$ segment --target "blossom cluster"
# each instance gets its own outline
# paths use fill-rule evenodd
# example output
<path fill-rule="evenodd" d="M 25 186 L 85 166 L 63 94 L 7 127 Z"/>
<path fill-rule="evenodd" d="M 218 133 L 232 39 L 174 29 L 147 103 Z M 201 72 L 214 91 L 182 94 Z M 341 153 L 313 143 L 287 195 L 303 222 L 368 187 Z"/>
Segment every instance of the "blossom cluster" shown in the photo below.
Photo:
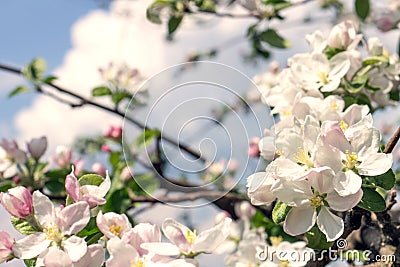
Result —
<path fill-rule="evenodd" d="M 285 213 L 283 228 L 289 234 L 294 236 L 309 232 L 316 224 L 328 242 L 338 239 L 344 231 L 343 219 L 337 214 L 351 209 L 360 203 L 363 197 L 368 198 L 363 189 L 374 187 L 369 181 L 387 173 L 392 167 L 393 159 L 391 154 L 381 153 L 381 134 L 373 125 L 371 110 L 396 103 L 390 99 L 391 90 L 397 90 L 400 68 L 398 55 L 389 55 L 377 38 L 369 38 L 367 47 L 368 57 L 364 59 L 358 48 L 363 36 L 357 33 L 355 25 L 348 20 L 335 26 L 327 39 L 318 31 L 306 37 L 312 48 L 312 53 L 298 54 L 288 60 L 288 67 L 279 72 L 275 66 L 267 75 L 255 77 L 255 82 L 260 86 L 262 101 L 273 107 L 272 112 L 280 115 L 280 121 L 258 142 L 260 155 L 270 162 L 265 171 L 253 174 L 247 180 L 248 195 L 254 205 L 266 205 L 278 200 Z M 254 145 L 250 152 L 255 156 Z"/>
<path fill-rule="evenodd" d="M 107 173 L 105 178 L 92 174 L 85 175 L 77 179 L 73 170 L 65 179 L 65 188 L 68 195 L 65 205 L 56 205 L 46 196 L 41 192 L 37 190 L 32 193 L 26 188 L 22 186 L 15 187 L 0 195 L 0 202 L 12 217 L 13 226 L 26 237 L 15 241 L 7 232 L 0 231 L 0 263 L 16 258 L 35 261 L 34 266 L 48 266 L 53 267 L 60 266 L 91 267 L 110 266 L 168 266 L 191 267 L 198 266 L 198 262 L 193 258 L 202 253 L 212 253 L 230 234 L 231 218 L 225 218 L 213 227 L 203 232 L 199 233 L 172 219 L 166 219 L 162 226 L 162 232 L 170 242 L 162 242 L 162 234 L 159 226 L 148 223 L 140 223 L 133 226 L 126 215 L 110 212 L 102 213 L 101 208 L 106 201 L 104 198 L 110 189 L 111 181 Z"/>

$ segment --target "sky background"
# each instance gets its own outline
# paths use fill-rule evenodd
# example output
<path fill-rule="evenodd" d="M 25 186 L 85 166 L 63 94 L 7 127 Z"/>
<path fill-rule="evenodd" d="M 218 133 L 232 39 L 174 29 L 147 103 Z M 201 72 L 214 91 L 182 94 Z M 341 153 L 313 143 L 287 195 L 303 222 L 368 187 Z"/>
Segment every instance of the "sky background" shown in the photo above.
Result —
<path fill-rule="evenodd" d="M 110 7 L 105 7 L 101 1 L 89 0 L 40 0 L 36 1 L 6 0 L 1 2 L 0 15 L 0 62 L 21 68 L 35 57 L 43 57 L 48 63 L 48 74 L 52 73 L 59 77 L 58 84 L 84 95 L 89 95 L 90 89 L 102 83 L 97 68 L 106 66 L 110 62 L 126 63 L 139 69 L 143 76 L 150 77 L 173 65 L 182 63 L 190 52 L 198 50 L 205 50 L 228 43 L 227 49 L 222 49 L 214 61 L 234 67 L 249 77 L 266 70 L 270 61 L 261 61 L 257 65 L 244 63 L 241 56 L 248 51 L 248 45 L 244 38 L 245 29 L 251 24 L 252 19 L 221 19 L 205 16 L 185 21 L 172 42 L 165 42 L 166 26 L 152 24 L 145 19 L 145 8 L 150 2 L 146 0 L 119 1 Z M 122 124 L 120 119 L 91 108 L 72 109 L 44 96 L 28 93 L 9 99 L 5 96 L 14 88 L 26 82 L 20 77 L 0 70 L 0 138 L 16 138 L 21 145 L 32 138 L 47 135 L 49 142 L 49 155 L 57 145 L 69 145 L 77 136 L 103 133 L 110 124 Z M 283 67 L 288 57 L 295 53 L 309 51 L 303 36 L 318 29 L 328 34 L 332 12 L 317 12 L 315 3 L 309 3 L 302 8 L 286 12 L 288 19 L 282 26 L 278 26 L 283 36 L 287 37 L 293 44 L 292 48 L 285 50 L 274 50 L 272 60 L 277 60 Z M 212 207 L 191 210 L 193 224 L 202 229 L 213 225 L 217 210 Z M 166 217 L 179 215 L 183 209 L 169 207 L 155 209 L 141 216 L 140 220 L 161 223 Z M 381 35 L 390 52 L 395 52 L 397 45 L 397 36 L 395 32 Z M 204 256 L 204 266 L 214 267 L 221 266 L 222 257 Z M 1 210 L 0 229 L 6 229 L 15 234 L 7 223 L 6 214 Z M 397 116 L 377 115 L 386 120 L 380 120 L 389 124 L 398 120 Z M 305 25 L 300 23 L 304 17 L 310 16 L 314 23 Z M 369 29 L 369 36 L 378 35 L 377 31 Z M 17 266 L 17 262 L 13 262 L 1 266 Z M 399 110 L 392 110 L 390 114 L 396 114 Z M 249 87 L 244 81 L 242 88 Z M 205 113 L 210 111 L 205 106 Z"/>

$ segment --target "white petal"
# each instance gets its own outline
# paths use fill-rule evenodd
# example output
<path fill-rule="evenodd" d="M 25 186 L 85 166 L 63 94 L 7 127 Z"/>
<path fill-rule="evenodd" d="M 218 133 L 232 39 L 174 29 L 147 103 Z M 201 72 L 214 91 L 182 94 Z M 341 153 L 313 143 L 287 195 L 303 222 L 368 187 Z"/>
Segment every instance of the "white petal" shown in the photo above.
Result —
<path fill-rule="evenodd" d="M 393 155 L 391 154 L 377 153 L 370 155 L 357 167 L 358 171 L 361 175 L 372 176 L 383 174 L 391 168 L 393 163 Z"/>
<path fill-rule="evenodd" d="M 50 247 L 47 253 L 44 258 L 44 263 L 46 267 L 68 267 L 73 266 L 70 258 L 67 253 L 54 246 L 53 246 L 51 247 Z"/>
<path fill-rule="evenodd" d="M 361 199 L 363 195 L 363 192 L 361 188 L 357 193 L 346 196 L 341 196 L 335 191 L 329 193 L 325 199 L 328 203 L 331 209 L 338 211 L 345 211 L 349 210 L 358 204 Z"/>
<path fill-rule="evenodd" d="M 176 246 L 170 243 L 156 242 L 152 242 L 150 243 L 145 243 L 141 244 L 141 247 L 144 249 L 156 254 L 161 255 L 168 256 L 172 256 L 179 255 L 180 253 L 180 249 Z"/>
<path fill-rule="evenodd" d="M 333 241 L 340 237 L 342 234 L 344 230 L 344 225 L 343 220 L 339 217 L 330 212 L 328 208 L 323 206 L 322 206 L 317 218 L 317 224 L 319 228 L 325 235 L 327 239 L 327 241 Z"/>
<path fill-rule="evenodd" d="M 69 256 L 73 262 L 75 262 L 82 258 L 86 253 L 87 251 L 87 245 L 84 239 L 81 238 L 76 236 L 71 236 L 66 240 L 62 241 L 62 246 L 64 250 Z"/>
<path fill-rule="evenodd" d="M 136 261 L 138 258 L 138 254 L 137 252 L 131 245 L 127 244 L 118 238 L 111 238 L 111 239 L 107 241 L 107 249 L 110 254 L 110 258 L 107 260 L 106 265 L 108 267 L 122 267 L 129 266 L 131 265 L 131 261 Z"/>
<path fill-rule="evenodd" d="M 333 185 L 333 179 L 335 175 L 331 168 L 321 168 L 321 170 L 319 171 L 314 171 L 309 173 L 308 177 L 311 183 L 312 187 L 318 191 L 320 193 L 329 193 L 333 191 L 334 190 Z"/>
<path fill-rule="evenodd" d="M 164 233 L 165 236 L 175 245 L 179 247 L 182 251 L 189 251 L 191 246 L 185 237 L 186 233 L 191 232 L 189 228 L 173 219 L 168 218 L 163 222 L 162 227 L 162 229 Z"/>
<path fill-rule="evenodd" d="M 88 204 L 85 202 L 82 201 L 75 203 L 66 207 L 62 209 L 58 216 L 60 223 L 60 227 L 63 233 L 69 234 L 75 234 L 82 230 L 86 226 L 90 219 L 90 212 Z"/>
<path fill-rule="evenodd" d="M 50 245 L 51 241 L 45 238 L 48 236 L 44 233 L 38 233 L 40 232 L 27 236 L 24 238 L 17 241 L 16 242 L 13 247 L 13 251 L 16 256 L 21 259 L 30 259 L 37 256 L 41 253 Z"/>
<path fill-rule="evenodd" d="M 340 151 L 337 149 L 328 145 L 323 145 L 318 147 L 315 156 L 315 161 L 318 166 L 327 166 L 331 168 L 334 172 L 340 171 L 343 167 L 343 166 L 341 158 Z"/>
<path fill-rule="evenodd" d="M 193 250 L 197 252 L 205 252 L 212 253 L 222 242 L 226 240 L 230 233 L 230 225 L 232 221 L 230 218 L 225 218 L 224 220 L 215 226 L 201 233 L 197 236 L 193 245 Z"/>
<path fill-rule="evenodd" d="M 42 227 L 46 228 L 53 223 L 54 223 L 55 219 L 55 211 L 53 203 L 50 201 L 48 197 L 44 195 L 39 191 L 35 191 L 32 196 L 33 198 L 34 215 L 36 219 Z"/>
<path fill-rule="evenodd" d="M 308 231 L 313 227 L 315 223 L 317 218 L 317 214 L 315 210 L 310 206 L 306 206 L 302 207 L 293 207 L 288 213 L 283 226 L 286 233 L 287 233 L 293 236 L 299 235 L 304 233 Z"/>
<path fill-rule="evenodd" d="M 267 173 L 265 172 L 258 172 L 251 175 L 247 178 L 247 181 L 246 186 L 248 187 L 248 191 L 251 192 L 253 192 L 257 190 L 263 183 L 267 178 Z"/>
<path fill-rule="evenodd" d="M 350 171 L 342 172 L 342 171 L 337 173 L 333 181 L 333 185 L 335 189 L 340 196 L 346 196 L 354 194 L 358 192 L 361 187 L 362 183 L 362 180 L 360 176 L 353 172 L 354 171 L 348 170 Z"/>

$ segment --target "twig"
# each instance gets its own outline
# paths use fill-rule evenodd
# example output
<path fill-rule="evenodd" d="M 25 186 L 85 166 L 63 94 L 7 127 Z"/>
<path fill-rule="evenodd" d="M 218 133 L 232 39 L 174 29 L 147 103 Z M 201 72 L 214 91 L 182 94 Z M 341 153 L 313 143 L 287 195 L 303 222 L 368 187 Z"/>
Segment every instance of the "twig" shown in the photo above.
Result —
<path fill-rule="evenodd" d="M 64 101 L 60 101 L 60 97 L 55 97 L 55 95 L 47 92 L 46 94 L 56 100 L 64 104 L 68 104 L 73 108 L 82 106 L 86 105 L 93 106 L 100 109 L 111 113 L 125 119 L 139 128 L 146 130 L 150 130 L 146 125 L 132 117 L 125 114 L 116 109 L 111 108 L 86 98 L 85 97 L 63 88 L 51 82 L 46 84 L 55 89 L 59 92 L 72 97 L 80 101 L 76 104 L 67 103 Z M 193 150 L 189 147 L 181 143 L 176 141 L 168 136 L 162 133 L 162 139 L 186 152 L 194 157 L 203 161 L 204 163 L 205 159 L 198 152 Z M 2 64 L 0 64 L 0 69 L 21 75 L 23 75 L 22 70 L 20 69 Z"/>
<path fill-rule="evenodd" d="M 400 126 L 388 142 L 383 152 L 387 154 L 392 152 L 394 149 L 400 138 Z"/>

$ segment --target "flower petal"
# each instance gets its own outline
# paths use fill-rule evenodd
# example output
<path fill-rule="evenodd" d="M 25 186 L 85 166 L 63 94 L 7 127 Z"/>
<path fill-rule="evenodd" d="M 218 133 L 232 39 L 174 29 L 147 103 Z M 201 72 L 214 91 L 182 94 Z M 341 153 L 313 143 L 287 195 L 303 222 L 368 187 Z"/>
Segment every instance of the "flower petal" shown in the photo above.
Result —
<path fill-rule="evenodd" d="M 150 243 L 145 243 L 141 244 L 141 248 L 156 254 L 158 255 L 171 256 L 179 255 L 180 254 L 180 250 L 177 246 L 170 243 L 156 242 L 152 242 Z"/>
<path fill-rule="evenodd" d="M 107 260 L 106 265 L 108 267 L 122 267 L 131 266 L 131 261 L 136 261 L 138 258 L 138 254 L 137 252 L 131 245 L 127 244 L 118 238 L 111 238 L 111 239 L 107 241 L 107 249 L 110 254 L 110 258 Z"/>
<path fill-rule="evenodd" d="M 90 212 L 88 204 L 85 202 L 81 201 L 76 203 L 75 203 L 64 208 L 57 216 L 60 222 L 60 228 L 62 232 L 69 235 L 78 233 L 80 231 L 86 226 L 90 219 Z"/>
<path fill-rule="evenodd" d="M 101 266 L 104 261 L 104 250 L 102 246 L 98 244 L 94 244 L 87 247 L 87 252 L 78 262 L 74 263 L 74 267 L 97 267 Z"/>
<path fill-rule="evenodd" d="M 67 253 L 66 253 L 55 246 L 51 246 L 53 247 L 50 247 L 47 253 L 44 257 L 44 258 L 43 262 L 46 267 L 69 267 L 73 266 L 70 258 Z"/>
<path fill-rule="evenodd" d="M 370 155 L 357 167 L 358 171 L 361 175 L 372 176 L 374 176 L 382 174 L 389 170 L 392 166 L 393 162 L 393 155 L 391 154 L 380 153 L 377 153 Z"/>
<path fill-rule="evenodd" d="M 65 185 L 66 191 L 75 202 L 79 201 L 81 196 L 80 195 L 80 189 L 79 191 L 80 186 L 78 181 L 76 177 L 73 172 L 74 172 L 74 168 L 70 175 L 67 175 L 67 176 L 65 180 Z"/>
<path fill-rule="evenodd" d="M 163 222 L 162 227 L 162 229 L 164 233 L 164 234 L 173 244 L 177 246 L 183 251 L 188 251 L 189 250 L 191 246 L 185 236 L 188 232 L 192 232 L 189 228 L 173 219 L 169 218 L 168 218 Z"/>
<path fill-rule="evenodd" d="M 39 191 L 35 191 L 32 196 L 33 196 L 34 215 L 36 219 L 43 228 L 47 228 L 47 226 L 51 225 L 55 220 L 55 211 L 54 206 L 50 199 Z"/>
<path fill-rule="evenodd" d="M 64 250 L 69 256 L 73 262 L 75 262 L 82 258 L 86 253 L 87 251 L 87 245 L 84 239 L 81 238 L 76 236 L 72 236 L 67 239 L 63 241 L 61 245 Z"/>
<path fill-rule="evenodd" d="M 354 194 L 358 192 L 361 187 L 362 183 L 362 180 L 360 176 L 353 172 L 354 171 L 348 170 L 350 171 L 342 172 L 342 171 L 337 173 L 333 181 L 333 185 L 335 189 L 340 196 L 346 196 Z"/>
<path fill-rule="evenodd" d="M 335 191 L 329 193 L 325 199 L 328 203 L 330 208 L 337 211 L 345 211 L 349 210 L 358 204 L 361 199 L 363 195 L 363 192 L 361 188 L 357 193 L 346 196 L 341 196 Z"/>
<path fill-rule="evenodd" d="M 199 234 L 196 238 L 193 245 L 193 250 L 197 252 L 206 252 L 211 253 L 229 236 L 230 232 L 230 225 L 232 221 L 230 218 L 225 218 L 224 220 L 215 226 Z"/>
<path fill-rule="evenodd" d="M 25 237 L 25 238 L 16 241 L 13 247 L 13 251 L 16 257 L 20 258 L 21 259 L 30 259 L 37 256 L 41 253 L 50 245 L 51 241 L 45 238 L 48 236 L 44 233 L 42 233 L 38 232 Z"/>
<path fill-rule="evenodd" d="M 317 218 L 317 224 L 319 228 L 325 235 L 328 242 L 330 241 L 334 241 L 335 240 L 341 236 L 344 230 L 344 224 L 342 218 L 339 217 L 330 212 L 328 207 L 322 206 Z"/>
<path fill-rule="evenodd" d="M 317 218 L 317 214 L 315 210 L 310 206 L 304 206 L 302 207 L 293 207 L 288 213 L 284 223 L 283 227 L 286 233 L 295 236 L 304 233 L 308 231 L 313 227 L 315 223 Z"/>

